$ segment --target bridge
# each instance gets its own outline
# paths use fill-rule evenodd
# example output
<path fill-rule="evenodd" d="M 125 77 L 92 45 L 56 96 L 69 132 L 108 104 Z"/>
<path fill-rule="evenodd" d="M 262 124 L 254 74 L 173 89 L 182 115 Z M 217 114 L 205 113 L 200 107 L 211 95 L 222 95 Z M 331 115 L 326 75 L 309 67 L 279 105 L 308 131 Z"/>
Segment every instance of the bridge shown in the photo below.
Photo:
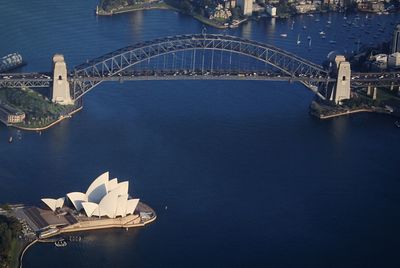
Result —
<path fill-rule="evenodd" d="M 107 81 L 170 80 L 247 80 L 299 82 L 317 94 L 320 98 L 332 100 L 336 103 L 349 98 L 351 87 L 364 87 L 373 88 L 385 86 L 396 87 L 400 84 L 400 73 L 351 73 L 350 65 L 343 56 L 336 57 L 336 65 L 333 71 L 329 71 L 320 66 L 294 54 L 270 45 L 233 36 L 214 34 L 192 34 L 167 37 L 139 43 L 117 50 L 74 67 L 72 71 L 68 72 L 63 55 L 55 55 L 53 59 L 54 65 L 53 72 L 5 74 L 0 74 L 0 87 L 16 88 L 29 87 L 52 87 L 52 100 L 61 104 L 71 104 L 78 100 L 102 82 Z"/>

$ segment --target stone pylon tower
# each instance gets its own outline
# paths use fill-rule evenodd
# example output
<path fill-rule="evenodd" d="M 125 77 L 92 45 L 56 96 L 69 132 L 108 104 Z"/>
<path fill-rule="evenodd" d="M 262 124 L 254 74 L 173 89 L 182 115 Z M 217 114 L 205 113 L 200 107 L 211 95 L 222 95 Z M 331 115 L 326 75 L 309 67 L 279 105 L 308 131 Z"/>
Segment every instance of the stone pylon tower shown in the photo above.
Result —
<path fill-rule="evenodd" d="M 71 97 L 70 88 L 69 83 L 67 79 L 67 71 L 66 64 L 64 60 L 64 56 L 60 54 L 53 55 L 53 80 L 52 97 L 52 101 L 59 104 L 64 105 L 70 105 L 75 104 Z"/>
<path fill-rule="evenodd" d="M 339 55 L 335 57 L 335 61 L 337 69 L 337 79 L 333 94 L 333 101 L 337 104 L 341 104 L 339 103 L 343 100 L 350 99 L 350 89 L 351 77 L 351 73 L 350 62 L 346 61 L 344 56 Z"/>

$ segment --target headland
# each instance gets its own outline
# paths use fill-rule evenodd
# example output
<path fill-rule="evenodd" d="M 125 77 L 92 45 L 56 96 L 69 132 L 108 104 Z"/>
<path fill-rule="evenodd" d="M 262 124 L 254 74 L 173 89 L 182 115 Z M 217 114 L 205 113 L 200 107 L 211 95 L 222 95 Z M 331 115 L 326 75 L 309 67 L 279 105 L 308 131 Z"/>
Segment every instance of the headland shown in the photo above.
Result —
<path fill-rule="evenodd" d="M 80 232 L 85 232 L 94 230 L 112 228 L 122 228 L 126 229 L 133 228 L 142 227 L 156 220 L 157 217 L 155 211 L 151 207 L 137 199 L 132 199 L 128 194 L 128 181 L 119 182 L 116 178 L 109 180 L 109 172 L 105 172 L 94 180 L 90 185 L 86 193 L 74 192 L 69 193 L 64 197 L 56 199 L 48 198 L 43 198 L 42 200 L 45 206 L 32 206 L 20 204 L 10 205 L 5 205 L 0 210 L 0 222 L 5 222 L 9 228 L 1 234 L 2 238 L 7 239 L 4 250 L 4 256 L 7 256 L 5 267 L 19 267 L 22 262 L 22 257 L 29 247 L 38 242 L 56 242 L 62 239 L 63 234 Z M 66 243 L 60 246 L 66 246 Z"/>

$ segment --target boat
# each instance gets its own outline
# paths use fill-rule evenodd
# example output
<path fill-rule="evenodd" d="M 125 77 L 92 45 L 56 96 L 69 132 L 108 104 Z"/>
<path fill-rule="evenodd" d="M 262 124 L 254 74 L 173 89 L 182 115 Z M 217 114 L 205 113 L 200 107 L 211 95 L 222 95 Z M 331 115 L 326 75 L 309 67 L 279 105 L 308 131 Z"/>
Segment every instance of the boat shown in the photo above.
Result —
<path fill-rule="evenodd" d="M 295 22 L 293 21 L 292 20 L 291 30 L 293 30 Z"/>
<path fill-rule="evenodd" d="M 400 122 L 399 121 L 395 121 L 395 123 L 396 127 L 400 128 Z"/>
<path fill-rule="evenodd" d="M 282 33 L 281 35 L 280 33 L 280 36 L 286 38 L 287 36 L 287 34 L 286 33 Z"/>
<path fill-rule="evenodd" d="M 320 22 L 320 20 L 321 19 L 317 18 L 316 17 L 315 22 Z"/>
<path fill-rule="evenodd" d="M 311 36 L 308 36 L 307 39 L 310 40 L 311 40 Z"/>
<path fill-rule="evenodd" d="M 299 33 L 297 40 L 297 44 L 298 46 L 301 42 L 300 39 L 300 35 Z"/>
<path fill-rule="evenodd" d="M 9 138 L 9 143 L 12 143 L 13 139 L 13 137 L 11 135 Z"/>
<path fill-rule="evenodd" d="M 6 72 L 17 68 L 24 65 L 25 64 L 23 60 L 21 55 L 18 53 L 12 53 L 0 58 L 0 73 L 2 72 Z"/>
<path fill-rule="evenodd" d="M 320 31 L 319 34 L 321 35 L 325 35 L 325 32 L 324 31 Z"/>
<path fill-rule="evenodd" d="M 54 243 L 56 247 L 63 247 L 67 246 L 67 242 L 63 239 L 61 239 L 54 242 Z"/>
<path fill-rule="evenodd" d="M 336 44 L 336 41 L 334 40 L 330 40 L 329 43 L 332 44 Z"/>
<path fill-rule="evenodd" d="M 304 30 L 307 29 L 307 26 L 304 25 L 303 28 Z"/>

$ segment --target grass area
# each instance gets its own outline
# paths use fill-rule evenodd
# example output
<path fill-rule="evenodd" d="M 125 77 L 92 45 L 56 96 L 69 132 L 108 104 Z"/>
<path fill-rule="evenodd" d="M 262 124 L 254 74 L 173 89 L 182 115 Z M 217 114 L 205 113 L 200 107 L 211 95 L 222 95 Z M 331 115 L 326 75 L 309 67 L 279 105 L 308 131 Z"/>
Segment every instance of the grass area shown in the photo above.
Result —
<path fill-rule="evenodd" d="M 43 127 L 57 120 L 61 115 L 65 114 L 68 109 L 71 109 L 72 106 L 64 106 L 57 104 L 53 103 L 45 97 L 37 92 L 30 89 L 12 89 L 7 88 L 3 89 L 0 89 L 0 102 L 4 103 L 25 113 L 26 115 L 25 122 L 16 125 L 30 128 Z"/>
<path fill-rule="evenodd" d="M 18 261 L 20 250 L 22 245 L 19 246 L 18 237 L 21 233 L 22 226 L 16 218 L 4 216 L 5 215 L 0 215 L 0 267 L 18 267 Z"/>
<path fill-rule="evenodd" d="M 20 255 L 24 248 L 24 244 L 21 240 L 17 239 L 14 239 L 11 244 L 11 247 L 9 255 L 10 263 L 10 267 L 19 267 L 19 261 Z"/>
<path fill-rule="evenodd" d="M 98 11 L 98 15 L 109 15 L 122 13 L 134 11 L 150 9 L 176 9 L 163 2 L 157 2 L 153 3 L 138 3 L 125 6 L 110 8 L 109 10 L 99 9 Z"/>

